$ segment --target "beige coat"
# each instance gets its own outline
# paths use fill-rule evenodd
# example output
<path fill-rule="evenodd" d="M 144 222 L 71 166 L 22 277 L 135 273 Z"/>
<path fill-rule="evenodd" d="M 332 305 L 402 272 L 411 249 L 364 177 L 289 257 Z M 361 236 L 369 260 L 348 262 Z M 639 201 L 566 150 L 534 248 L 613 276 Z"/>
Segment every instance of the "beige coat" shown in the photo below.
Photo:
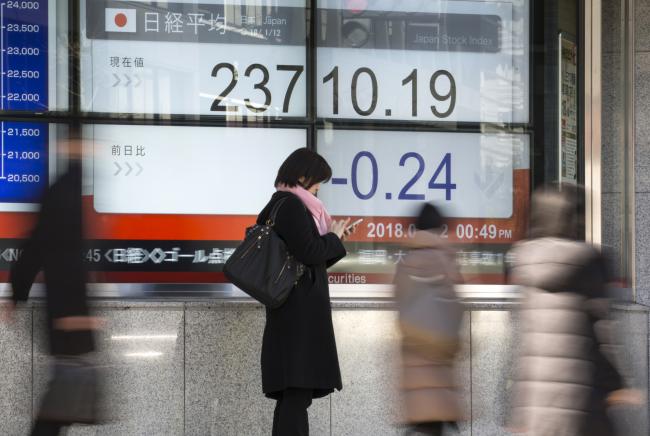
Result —
<path fill-rule="evenodd" d="M 510 425 L 530 436 L 608 436 L 614 433 L 605 411 L 605 395 L 622 387 L 622 379 L 616 368 L 616 355 L 611 323 L 608 318 L 603 262 L 596 250 L 584 243 L 558 238 L 540 238 L 518 244 L 513 251 L 515 262 L 511 271 L 512 282 L 523 286 L 525 296 L 521 316 L 517 363 L 515 368 Z"/>
<path fill-rule="evenodd" d="M 412 423 L 439 421 L 457 421 L 463 417 L 454 371 L 454 362 L 459 346 L 458 333 L 445 329 L 441 334 L 415 330 L 404 322 L 399 322 L 402 335 L 402 388 L 405 405 L 406 421 Z M 428 281 L 431 292 L 459 306 L 453 285 L 459 280 L 459 274 L 454 261 L 454 254 L 440 237 L 430 232 L 419 231 L 409 243 L 411 250 L 398 267 L 395 278 L 395 297 L 402 321 L 403 315 L 408 309 L 407 305 L 414 303 L 407 297 L 413 286 L 420 286 Z M 437 307 L 430 307 L 431 316 L 436 316 Z"/>

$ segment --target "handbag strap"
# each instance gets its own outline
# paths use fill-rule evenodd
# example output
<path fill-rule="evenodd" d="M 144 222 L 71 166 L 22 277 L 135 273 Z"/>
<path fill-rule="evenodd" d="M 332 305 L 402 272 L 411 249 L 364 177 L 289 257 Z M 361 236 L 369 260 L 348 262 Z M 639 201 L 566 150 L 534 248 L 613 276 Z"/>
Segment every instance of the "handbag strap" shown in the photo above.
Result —
<path fill-rule="evenodd" d="M 291 194 L 284 197 L 278 200 L 274 205 L 267 219 L 266 224 L 272 227 L 275 225 L 277 214 L 281 206 L 286 200 L 290 196 L 295 196 L 295 194 Z M 306 213 L 308 213 L 308 211 L 302 200 L 300 201 Z"/>
<path fill-rule="evenodd" d="M 277 214 L 281 206 L 288 197 L 284 197 L 284 198 L 279 199 L 274 205 L 267 219 L 266 224 L 272 227 L 275 225 Z"/>

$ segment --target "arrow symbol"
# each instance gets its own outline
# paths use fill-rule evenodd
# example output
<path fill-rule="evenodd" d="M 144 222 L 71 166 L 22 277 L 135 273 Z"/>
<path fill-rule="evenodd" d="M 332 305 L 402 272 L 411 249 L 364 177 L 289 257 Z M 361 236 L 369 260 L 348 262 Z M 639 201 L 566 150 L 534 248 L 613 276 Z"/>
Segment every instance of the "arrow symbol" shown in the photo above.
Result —
<path fill-rule="evenodd" d="M 13 248 L 7 248 L 2 252 L 2 256 L 1 256 L 6 262 L 10 262 L 13 260 L 18 260 L 18 250 L 17 250 Z"/>
<path fill-rule="evenodd" d="M 125 176 L 128 176 L 132 171 L 132 169 L 131 164 L 130 166 L 128 162 L 125 162 L 125 166 L 126 165 L 128 169 L 126 173 L 125 172 Z"/>
<path fill-rule="evenodd" d="M 115 76 L 116 81 L 112 86 L 114 87 L 118 86 L 121 82 L 121 81 L 119 77 L 117 74 L 113 73 L 114 78 Z"/>
<path fill-rule="evenodd" d="M 114 164 L 117 168 L 117 170 L 114 174 L 114 176 L 116 176 L 121 172 L 122 168 L 117 162 L 114 162 Z"/>
<path fill-rule="evenodd" d="M 130 85 L 131 84 L 131 80 L 130 77 L 125 74 L 124 73 L 124 77 L 125 77 L 127 81 L 124 85 L 126 87 Z"/>
<path fill-rule="evenodd" d="M 475 183 L 481 192 L 488 198 L 492 198 L 501 187 L 505 181 L 505 177 L 503 173 L 496 175 L 491 175 L 485 174 L 484 177 L 475 172 L 474 175 L 474 179 Z"/>
<path fill-rule="evenodd" d="M 138 87 L 141 85 L 141 78 L 140 80 L 139 76 L 135 75 L 134 77 L 136 80 L 137 81 L 135 85 L 133 86 Z"/>
<path fill-rule="evenodd" d="M 136 174 L 134 175 L 138 176 L 142 173 L 143 169 L 143 168 L 140 164 L 136 162 L 136 166 L 138 167 L 138 170 Z"/>

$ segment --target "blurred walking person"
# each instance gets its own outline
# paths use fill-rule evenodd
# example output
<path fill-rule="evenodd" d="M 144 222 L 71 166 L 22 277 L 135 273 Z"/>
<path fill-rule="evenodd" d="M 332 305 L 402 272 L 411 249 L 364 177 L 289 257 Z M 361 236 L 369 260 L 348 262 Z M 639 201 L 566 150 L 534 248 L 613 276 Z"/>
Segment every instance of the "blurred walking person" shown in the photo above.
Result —
<path fill-rule="evenodd" d="M 463 308 L 456 295 L 454 284 L 460 281 L 460 275 L 455 263 L 455 254 L 441 234 L 444 223 L 443 217 L 432 204 L 424 204 L 416 221 L 416 234 L 408 241 L 409 252 L 398 266 L 395 277 L 395 298 L 399 313 L 399 323 L 402 335 L 402 388 L 409 434 L 441 435 L 446 423 L 454 427 L 463 416 L 460 395 L 456 382 L 454 363 L 460 347 L 460 326 L 463 314 Z"/>
<path fill-rule="evenodd" d="M 97 396 L 97 381 L 95 371 L 83 361 L 85 355 L 94 351 L 93 331 L 99 327 L 100 320 L 90 315 L 86 295 L 86 278 L 82 256 L 83 247 L 82 224 L 80 144 L 76 141 L 70 141 L 70 158 L 68 170 L 44 194 L 35 227 L 25 244 L 20 258 L 13 266 L 10 273 L 10 280 L 13 293 L 6 316 L 10 317 L 17 304 L 26 300 L 37 273 L 43 269 L 46 291 L 46 310 L 50 352 L 54 357 L 53 376 L 37 415 L 32 435 L 57 435 L 62 428 L 77 422 L 93 423 Z"/>
<path fill-rule="evenodd" d="M 623 379 L 616 366 L 616 356 L 606 294 L 606 265 L 600 253 L 589 244 L 576 240 L 580 227 L 576 205 L 585 197 L 583 190 L 562 186 L 562 192 L 549 188 L 536 192 L 532 199 L 530 239 L 516 245 L 512 252 L 515 261 L 510 271 L 511 282 L 522 286 L 525 298 L 521 312 L 520 340 L 515 368 L 510 426 L 513 431 L 535 436 L 607 436 L 615 434 L 607 413 L 608 403 L 634 401 L 634 390 L 624 390 Z"/>

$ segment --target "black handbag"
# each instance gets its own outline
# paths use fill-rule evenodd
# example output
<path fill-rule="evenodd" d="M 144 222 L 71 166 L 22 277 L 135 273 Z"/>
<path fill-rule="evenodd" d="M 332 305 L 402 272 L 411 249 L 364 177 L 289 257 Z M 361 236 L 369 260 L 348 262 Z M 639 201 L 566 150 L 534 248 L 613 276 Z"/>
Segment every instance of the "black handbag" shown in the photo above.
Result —
<path fill-rule="evenodd" d="M 52 377 L 39 409 L 38 418 L 42 420 L 69 424 L 73 423 L 94 424 L 101 422 L 103 417 L 100 407 L 99 371 L 97 366 L 78 356 L 59 356 L 54 359 Z"/>
<path fill-rule="evenodd" d="M 266 223 L 262 225 L 257 224 L 247 229 L 245 239 L 228 259 L 225 264 L 223 270 L 226 276 L 232 283 L 255 299 L 271 309 L 279 307 L 284 303 L 302 275 L 305 269 L 304 265 L 295 259 L 288 251 L 285 243 L 273 229 L 278 211 L 286 198 L 279 199 L 272 209 Z"/>

